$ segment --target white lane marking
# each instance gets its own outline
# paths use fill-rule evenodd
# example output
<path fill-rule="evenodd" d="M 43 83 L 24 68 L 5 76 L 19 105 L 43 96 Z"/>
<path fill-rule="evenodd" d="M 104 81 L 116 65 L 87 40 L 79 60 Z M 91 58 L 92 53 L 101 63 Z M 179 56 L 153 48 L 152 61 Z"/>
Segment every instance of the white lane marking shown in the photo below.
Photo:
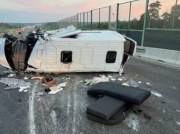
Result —
<path fill-rule="evenodd" d="M 35 124 L 34 111 L 34 99 L 35 95 L 34 90 L 38 87 L 36 86 L 37 82 L 35 82 L 35 86 L 32 88 L 31 92 L 28 93 L 30 93 L 29 100 L 29 114 L 30 128 L 30 134 L 36 134 L 35 128 Z"/>

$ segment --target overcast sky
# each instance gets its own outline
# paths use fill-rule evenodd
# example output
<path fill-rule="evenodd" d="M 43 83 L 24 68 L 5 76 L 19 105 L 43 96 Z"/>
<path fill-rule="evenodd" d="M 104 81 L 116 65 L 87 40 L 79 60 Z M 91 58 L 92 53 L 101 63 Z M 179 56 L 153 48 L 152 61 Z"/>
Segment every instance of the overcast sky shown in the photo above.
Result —
<path fill-rule="evenodd" d="M 36 22 L 34 23 L 41 22 L 48 22 L 57 21 L 67 17 L 72 16 L 78 13 L 83 12 L 89 11 L 89 10 L 98 8 L 111 5 L 113 4 L 125 2 L 129 1 L 131 0 L 0 0 L 0 22 L 14 22 L 29 23 Z M 139 9 L 138 6 L 134 12 L 133 13 L 137 14 L 135 13 L 141 14 L 144 10 L 145 3 L 144 1 L 146 0 L 139 0 L 143 2 L 139 3 L 141 2 L 138 2 Z M 126 8 L 123 12 L 127 15 L 126 10 L 127 12 Z M 173 0 L 167 0 L 170 1 L 175 1 Z"/>

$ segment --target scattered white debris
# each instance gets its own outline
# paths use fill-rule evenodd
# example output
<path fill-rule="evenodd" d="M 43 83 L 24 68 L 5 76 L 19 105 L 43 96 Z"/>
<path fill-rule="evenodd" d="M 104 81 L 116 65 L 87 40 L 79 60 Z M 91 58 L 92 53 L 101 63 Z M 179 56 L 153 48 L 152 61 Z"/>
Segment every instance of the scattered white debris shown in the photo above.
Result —
<path fill-rule="evenodd" d="M 28 92 L 28 90 L 24 90 L 24 92 Z"/>
<path fill-rule="evenodd" d="M 140 84 L 143 82 L 139 81 L 137 82 Z"/>
<path fill-rule="evenodd" d="M 128 127 L 132 128 L 133 130 L 138 131 L 138 130 L 140 126 L 139 127 L 139 122 L 138 117 L 134 114 L 129 114 L 129 115 L 123 122 L 128 125 Z"/>
<path fill-rule="evenodd" d="M 147 85 L 152 85 L 148 82 L 146 82 Z"/>
<path fill-rule="evenodd" d="M 26 89 L 31 87 L 29 86 L 20 86 L 19 92 L 22 92 Z"/>
<path fill-rule="evenodd" d="M 115 78 L 111 78 L 111 81 L 116 81 L 116 79 Z"/>
<path fill-rule="evenodd" d="M 12 78 L 1 78 L 0 82 L 5 84 L 9 86 L 9 87 L 4 88 L 7 89 L 13 89 L 20 88 L 19 92 L 20 91 L 21 92 L 25 89 L 30 87 L 31 83 L 27 82 L 26 82 L 23 80 Z"/>
<path fill-rule="evenodd" d="M 9 85 L 9 87 L 4 88 L 6 89 L 14 89 L 18 88 L 17 83 L 15 84 Z"/>
<path fill-rule="evenodd" d="M 48 88 L 50 89 L 50 93 L 49 91 L 48 94 L 55 94 L 63 90 L 64 88 L 64 86 L 65 88 L 67 83 L 60 83 L 59 85 Z"/>
<path fill-rule="evenodd" d="M 122 85 L 127 86 L 131 86 L 127 83 L 123 83 Z"/>
<path fill-rule="evenodd" d="M 122 78 L 118 78 L 119 81 L 123 81 L 123 79 Z"/>
<path fill-rule="evenodd" d="M 179 124 L 180 126 L 180 122 L 176 122 L 178 126 Z"/>
<path fill-rule="evenodd" d="M 121 78 L 126 81 L 126 78 L 124 77 Z"/>
<path fill-rule="evenodd" d="M 129 85 L 132 87 L 138 87 L 138 85 L 135 81 L 131 79 L 129 82 Z"/>
<path fill-rule="evenodd" d="M 163 97 L 161 94 L 155 91 L 151 91 L 151 95 L 152 94 L 158 97 Z"/>
<path fill-rule="evenodd" d="M 119 74 L 121 76 L 123 72 L 123 67 L 121 66 L 120 65 Z"/>
<path fill-rule="evenodd" d="M 175 111 L 180 113 L 180 110 L 177 110 Z"/>
<path fill-rule="evenodd" d="M 43 96 L 44 94 L 44 92 L 39 92 L 35 95 L 39 96 Z"/>
<path fill-rule="evenodd" d="M 108 75 L 108 78 L 112 78 L 112 76 L 110 75 Z"/>
<path fill-rule="evenodd" d="M 16 75 L 14 74 L 10 74 L 6 77 L 14 77 Z"/>
<path fill-rule="evenodd" d="M 61 89 L 62 88 L 66 87 L 66 83 L 62 83 L 58 85 Z"/>
<path fill-rule="evenodd" d="M 63 88 L 59 88 L 59 89 L 55 91 L 51 90 L 48 94 L 54 95 L 55 94 L 63 90 Z"/>
<path fill-rule="evenodd" d="M 163 113 L 166 113 L 166 110 L 163 109 Z"/>
<path fill-rule="evenodd" d="M 45 86 L 49 86 L 43 83 L 42 85 Z"/>
<path fill-rule="evenodd" d="M 68 76 L 67 75 L 66 80 L 70 80 L 71 78 L 71 76 Z"/>
<path fill-rule="evenodd" d="M 28 77 L 25 77 L 22 79 L 27 80 L 28 80 Z"/>
<path fill-rule="evenodd" d="M 86 79 L 84 82 L 85 85 L 92 85 L 96 84 L 100 82 L 109 82 L 109 77 L 107 77 L 104 75 L 100 75 L 100 77 L 95 77 L 92 79 Z"/>

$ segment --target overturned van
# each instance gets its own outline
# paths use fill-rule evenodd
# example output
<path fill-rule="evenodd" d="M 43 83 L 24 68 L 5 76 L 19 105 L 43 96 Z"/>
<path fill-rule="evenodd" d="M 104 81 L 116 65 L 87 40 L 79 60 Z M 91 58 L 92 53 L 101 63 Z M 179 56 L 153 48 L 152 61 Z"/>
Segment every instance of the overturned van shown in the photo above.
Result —
<path fill-rule="evenodd" d="M 69 26 L 69 27 L 52 31 L 48 31 L 43 33 L 38 31 L 29 33 L 24 40 L 20 40 L 13 36 L 10 36 L 6 34 L 0 40 L 0 64 L 5 67 L 10 68 L 14 70 L 22 71 L 26 70 L 28 71 L 43 72 L 117 72 L 123 68 L 129 57 L 129 56 L 133 56 L 136 48 L 136 42 L 133 40 L 118 33 L 114 31 L 104 30 L 76 30 L 74 26 Z"/>

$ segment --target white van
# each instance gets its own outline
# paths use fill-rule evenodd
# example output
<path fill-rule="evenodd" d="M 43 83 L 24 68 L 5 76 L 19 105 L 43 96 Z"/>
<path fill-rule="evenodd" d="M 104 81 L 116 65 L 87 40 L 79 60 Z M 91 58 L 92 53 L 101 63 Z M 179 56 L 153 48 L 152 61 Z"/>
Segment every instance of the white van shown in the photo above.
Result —
<path fill-rule="evenodd" d="M 69 28 L 46 32 L 50 35 L 42 36 L 37 36 L 38 34 L 36 33 L 37 38 L 32 41 L 27 40 L 21 43 L 17 43 L 14 49 L 11 50 L 13 56 L 8 56 L 11 52 L 6 52 L 8 44 L 6 43 L 7 38 L 0 39 L 0 63 L 6 67 L 11 68 L 15 70 L 23 70 L 39 72 L 118 72 L 122 68 L 123 68 L 128 58 L 134 54 L 136 47 L 136 43 L 135 41 L 120 34 L 114 31 L 104 30 L 93 30 L 87 31 L 77 30 L 71 27 L 71 28 L 67 27 Z"/>

